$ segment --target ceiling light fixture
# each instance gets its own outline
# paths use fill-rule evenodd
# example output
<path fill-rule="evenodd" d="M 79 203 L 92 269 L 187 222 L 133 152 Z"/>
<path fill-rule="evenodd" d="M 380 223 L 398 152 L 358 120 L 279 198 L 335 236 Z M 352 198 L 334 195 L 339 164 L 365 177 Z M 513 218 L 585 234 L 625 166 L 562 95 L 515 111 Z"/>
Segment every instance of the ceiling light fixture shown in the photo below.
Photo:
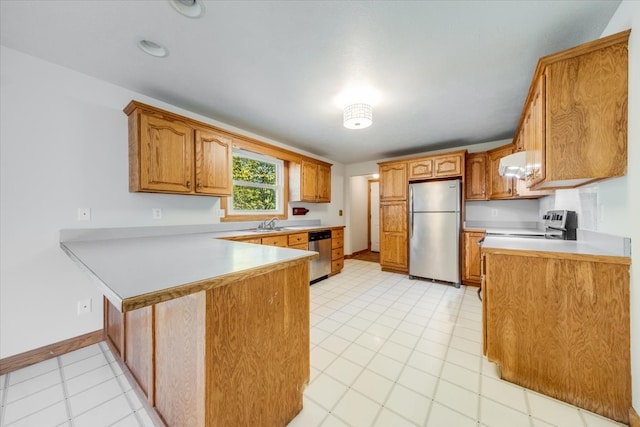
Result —
<path fill-rule="evenodd" d="M 168 54 L 168 50 L 163 46 L 155 42 L 145 39 L 141 39 L 143 40 L 138 41 L 138 46 L 141 50 L 150 55 L 156 57 L 166 57 Z"/>
<path fill-rule="evenodd" d="M 356 103 L 345 106 L 344 110 L 343 123 L 345 128 L 352 129 L 363 129 L 369 127 L 372 123 L 372 106 L 365 103 Z"/>
<path fill-rule="evenodd" d="M 174 9 L 181 14 L 187 17 L 192 18 L 197 18 L 201 17 L 204 13 L 204 3 L 200 0 L 169 0 L 169 2 Z"/>

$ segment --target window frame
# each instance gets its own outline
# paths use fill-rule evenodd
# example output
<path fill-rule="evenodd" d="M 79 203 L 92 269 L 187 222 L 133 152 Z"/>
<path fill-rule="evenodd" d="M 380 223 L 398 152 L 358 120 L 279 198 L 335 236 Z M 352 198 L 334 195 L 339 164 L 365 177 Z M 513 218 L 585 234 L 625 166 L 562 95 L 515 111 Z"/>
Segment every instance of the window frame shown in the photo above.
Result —
<path fill-rule="evenodd" d="M 234 147 L 233 151 L 233 155 L 277 164 L 276 169 L 277 176 L 276 181 L 280 180 L 280 185 L 276 184 L 276 200 L 279 207 L 278 212 L 266 211 L 243 211 L 232 211 L 232 196 L 221 198 L 220 206 L 225 212 L 225 216 L 221 218 L 221 222 L 236 221 L 246 221 L 263 220 L 268 217 L 269 218 L 287 219 L 288 201 L 288 161 L 277 157 L 249 150 L 242 148 Z M 270 185 L 255 185 L 255 187 L 262 188 L 270 188 Z M 232 185 L 236 185 L 235 179 Z M 247 183 L 250 187 L 252 183 Z"/>

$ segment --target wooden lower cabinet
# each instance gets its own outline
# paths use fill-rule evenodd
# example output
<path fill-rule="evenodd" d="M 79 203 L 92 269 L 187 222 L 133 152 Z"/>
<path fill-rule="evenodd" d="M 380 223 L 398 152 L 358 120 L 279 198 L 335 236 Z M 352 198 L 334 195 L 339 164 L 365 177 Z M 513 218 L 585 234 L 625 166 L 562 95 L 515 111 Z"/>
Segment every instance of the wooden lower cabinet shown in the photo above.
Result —
<path fill-rule="evenodd" d="M 483 329 L 485 352 L 488 359 L 498 364 L 503 379 L 621 422 L 628 423 L 631 403 L 629 288 L 630 284 L 629 258 L 580 255 L 556 253 L 504 250 L 483 248 L 484 265 L 483 298 Z"/>
<path fill-rule="evenodd" d="M 463 231 L 463 274 L 462 281 L 464 285 L 479 286 L 481 281 L 481 271 L 480 260 L 481 252 L 478 243 L 485 235 L 485 231 Z"/>
<path fill-rule="evenodd" d="M 380 205 L 380 264 L 382 269 L 403 272 L 408 272 L 407 208 L 407 202 L 405 201 L 384 203 Z"/>
<path fill-rule="evenodd" d="M 339 273 L 344 267 L 344 229 L 333 229 L 332 232 L 332 264 L 331 273 L 334 274 Z"/>
<path fill-rule="evenodd" d="M 283 426 L 290 422 L 302 408 L 302 393 L 309 380 L 309 262 L 305 260 L 298 263 L 286 263 L 270 271 L 215 288 L 122 314 L 105 300 L 105 330 L 115 355 L 130 375 L 134 377 L 155 415 L 169 426 Z"/>

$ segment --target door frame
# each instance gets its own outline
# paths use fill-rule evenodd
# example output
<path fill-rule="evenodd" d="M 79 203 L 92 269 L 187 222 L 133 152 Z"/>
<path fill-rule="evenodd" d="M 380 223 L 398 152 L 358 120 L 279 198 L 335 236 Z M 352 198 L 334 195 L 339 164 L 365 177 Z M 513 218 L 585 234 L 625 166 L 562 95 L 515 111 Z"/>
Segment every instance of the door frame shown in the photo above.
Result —
<path fill-rule="evenodd" d="M 371 187 L 372 183 L 376 182 L 379 184 L 380 181 L 378 177 L 374 179 L 369 179 L 368 182 L 368 208 L 367 223 L 368 239 L 367 237 L 368 243 L 368 250 L 371 251 L 371 212 L 372 214 L 371 205 Z"/>

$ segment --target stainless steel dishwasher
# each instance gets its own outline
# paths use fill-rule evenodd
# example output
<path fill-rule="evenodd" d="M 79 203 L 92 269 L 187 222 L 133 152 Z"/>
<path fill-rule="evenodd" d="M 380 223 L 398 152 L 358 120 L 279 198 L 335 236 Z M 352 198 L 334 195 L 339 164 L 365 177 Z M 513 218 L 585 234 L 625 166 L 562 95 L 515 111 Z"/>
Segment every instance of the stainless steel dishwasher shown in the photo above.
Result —
<path fill-rule="evenodd" d="M 308 236 L 309 245 L 308 250 L 317 252 L 320 254 L 318 258 L 311 260 L 310 265 L 310 283 L 312 284 L 328 277 L 331 272 L 331 261 L 332 255 L 331 234 L 331 230 L 311 231 Z"/>

